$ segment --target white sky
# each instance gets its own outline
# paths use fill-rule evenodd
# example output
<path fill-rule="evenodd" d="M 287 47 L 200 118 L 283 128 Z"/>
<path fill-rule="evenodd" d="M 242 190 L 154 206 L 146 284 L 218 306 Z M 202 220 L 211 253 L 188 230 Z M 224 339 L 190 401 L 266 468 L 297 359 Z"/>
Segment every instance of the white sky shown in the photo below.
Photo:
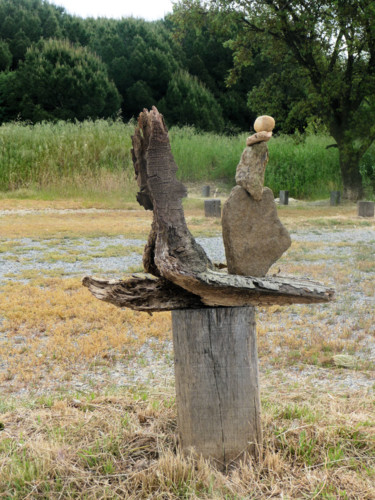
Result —
<path fill-rule="evenodd" d="M 82 17 L 99 17 L 118 18 L 131 16 L 145 19 L 149 21 L 163 18 L 168 13 L 172 12 L 172 0 L 49 0 L 49 3 L 64 7 L 68 13 Z"/>

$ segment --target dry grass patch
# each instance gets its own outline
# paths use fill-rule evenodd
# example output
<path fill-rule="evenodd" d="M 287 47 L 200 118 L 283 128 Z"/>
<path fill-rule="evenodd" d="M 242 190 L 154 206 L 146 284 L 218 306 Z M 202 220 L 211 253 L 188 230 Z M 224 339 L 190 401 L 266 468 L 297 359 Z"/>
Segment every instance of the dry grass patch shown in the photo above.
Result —
<path fill-rule="evenodd" d="M 33 387 L 52 384 L 57 380 L 69 377 L 72 371 L 87 370 L 90 363 L 99 362 L 113 364 L 116 359 L 126 359 L 134 355 L 137 349 L 151 336 L 163 340 L 170 338 L 170 313 L 159 313 L 153 317 L 136 311 L 116 309 L 110 305 L 93 299 L 90 293 L 83 288 L 79 279 L 46 278 L 32 281 L 26 284 L 17 282 L 8 284 L 1 289 L 0 298 L 0 308 L 3 317 L 0 327 L 0 355 L 3 361 L 3 367 L 0 371 L 1 384 L 5 390 L 16 390 L 26 385 Z"/>
<path fill-rule="evenodd" d="M 374 399 L 355 393 L 349 399 L 344 395 L 319 394 L 310 389 L 305 393 L 288 389 L 281 397 L 279 388 L 275 387 L 263 394 L 263 414 L 264 446 L 260 462 L 246 461 L 230 469 L 227 474 L 220 473 L 208 462 L 180 455 L 176 438 L 176 411 L 172 393 L 154 393 L 146 397 L 138 393 L 120 393 L 104 396 L 53 398 L 47 400 L 25 401 L 12 410 L 11 403 L 2 409 L 0 440 L 0 490 L 5 498 L 96 498 L 163 499 L 196 498 L 205 499 L 324 498 L 373 499 L 375 495 L 375 446 Z"/>

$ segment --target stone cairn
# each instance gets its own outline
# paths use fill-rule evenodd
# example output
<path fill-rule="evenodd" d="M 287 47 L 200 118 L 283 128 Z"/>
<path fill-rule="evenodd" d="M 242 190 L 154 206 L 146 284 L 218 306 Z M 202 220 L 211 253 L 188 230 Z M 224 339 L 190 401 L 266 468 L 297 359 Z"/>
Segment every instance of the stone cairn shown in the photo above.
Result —
<path fill-rule="evenodd" d="M 236 171 L 236 185 L 232 190 L 228 199 L 224 205 L 222 222 L 224 243 L 228 269 L 228 273 L 247 276 L 265 276 L 271 266 L 291 245 L 290 235 L 278 218 L 276 207 L 272 191 L 264 185 L 264 176 L 269 157 L 267 143 L 272 136 L 272 131 L 275 125 L 275 120 L 269 116 L 261 116 L 256 119 L 254 126 L 256 133 L 247 138 L 246 145 Z"/>

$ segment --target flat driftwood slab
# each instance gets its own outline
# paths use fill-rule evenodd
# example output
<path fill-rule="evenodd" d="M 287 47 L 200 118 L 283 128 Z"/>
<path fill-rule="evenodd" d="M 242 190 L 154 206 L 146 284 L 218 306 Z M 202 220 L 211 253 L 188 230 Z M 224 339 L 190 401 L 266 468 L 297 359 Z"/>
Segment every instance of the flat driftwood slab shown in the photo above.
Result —
<path fill-rule="evenodd" d="M 107 280 L 94 277 L 85 277 L 82 282 L 96 298 L 113 304 L 119 307 L 127 307 L 135 310 L 152 312 L 191 308 L 197 308 L 217 306 L 230 307 L 251 305 L 256 306 L 261 306 L 316 303 L 332 301 L 334 290 L 307 278 L 281 277 L 246 277 L 210 271 L 197 275 L 197 281 L 201 288 L 207 288 L 203 299 L 166 280 L 144 275 L 134 275 L 128 280 Z"/>

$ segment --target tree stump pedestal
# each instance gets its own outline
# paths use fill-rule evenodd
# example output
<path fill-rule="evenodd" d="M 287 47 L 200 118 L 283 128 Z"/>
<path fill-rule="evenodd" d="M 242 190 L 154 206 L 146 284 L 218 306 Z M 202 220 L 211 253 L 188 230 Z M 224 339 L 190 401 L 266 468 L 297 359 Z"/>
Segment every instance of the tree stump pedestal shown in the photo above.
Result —
<path fill-rule="evenodd" d="M 134 275 L 128 280 L 106 280 L 85 276 L 83 283 L 95 297 L 119 306 L 147 312 L 172 311 L 178 423 L 181 447 L 186 452 L 194 450 L 196 454 L 212 459 L 223 469 L 248 453 L 257 457 L 262 441 L 259 394 L 258 366 L 254 312 L 255 306 L 283 305 L 299 303 L 307 304 L 332 301 L 335 291 L 317 282 L 304 278 L 276 276 L 252 276 L 232 275 L 216 268 L 188 230 L 181 203 L 187 189 L 175 178 L 177 167 L 172 156 L 168 134 L 162 117 L 154 107 L 150 112 L 143 110 L 138 119 L 138 126 L 132 139 L 133 144 L 132 155 L 139 191 L 136 199 L 146 210 L 153 210 L 154 217 L 143 257 L 145 273 Z"/>
<path fill-rule="evenodd" d="M 182 450 L 188 453 L 193 450 L 205 457 L 214 460 L 219 467 L 223 468 L 247 454 L 257 455 L 262 442 L 257 349 L 254 307 L 209 308 L 176 310 L 172 312 L 177 410 L 177 420 Z"/>

